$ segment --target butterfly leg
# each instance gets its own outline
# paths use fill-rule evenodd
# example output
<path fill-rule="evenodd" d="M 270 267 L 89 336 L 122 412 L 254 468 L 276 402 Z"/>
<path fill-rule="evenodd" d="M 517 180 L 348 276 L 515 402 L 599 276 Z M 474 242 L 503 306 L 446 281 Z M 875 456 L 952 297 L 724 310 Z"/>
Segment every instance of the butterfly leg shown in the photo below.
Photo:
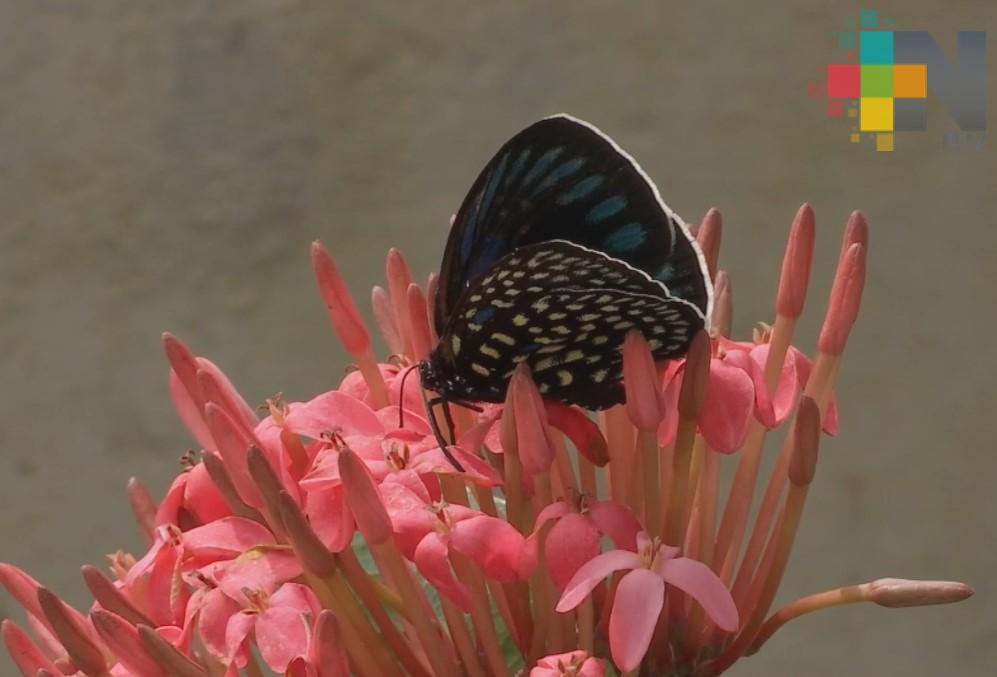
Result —
<path fill-rule="evenodd" d="M 448 407 L 445 398 L 437 396 L 431 399 L 426 397 L 425 391 L 423 391 L 423 397 L 427 415 L 427 419 L 433 432 L 434 436 L 442 451 L 450 463 L 460 472 L 466 471 L 449 450 L 450 443 L 444 438 L 434 414 L 433 407 L 438 404 L 443 404 L 444 419 L 446 423 L 452 440 L 456 441 L 455 425 Z"/>

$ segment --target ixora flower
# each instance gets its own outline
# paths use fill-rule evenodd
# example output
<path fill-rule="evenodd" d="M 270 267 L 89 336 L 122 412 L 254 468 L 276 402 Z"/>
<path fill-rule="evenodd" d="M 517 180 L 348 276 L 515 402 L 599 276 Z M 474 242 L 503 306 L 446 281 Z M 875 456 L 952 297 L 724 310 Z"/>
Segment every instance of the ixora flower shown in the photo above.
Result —
<path fill-rule="evenodd" d="M 862 295 L 868 239 L 866 221 L 856 212 L 849 219 L 815 356 L 809 357 L 791 343 L 806 295 L 814 240 L 814 213 L 804 204 L 792 222 L 772 317 L 745 341 L 730 337 L 731 280 L 716 267 L 722 224 L 716 209 L 705 215 L 697 234 L 717 291 L 711 334 L 699 333 L 684 358 L 656 366 L 644 336 L 631 331 L 622 347 L 626 402 L 593 416 L 579 408 L 544 400 L 525 363 L 514 370 L 504 403 L 436 410 L 428 418 L 415 366 L 436 342 L 430 314 L 437 281 L 419 286 L 399 251 L 388 253 L 386 287 L 373 290 L 373 314 L 393 357 L 379 363 L 368 330 L 328 252 L 315 242 L 310 257 L 331 322 L 356 366 L 337 387 L 303 402 L 268 399 L 261 418 L 218 367 L 169 334 L 164 337 L 172 401 L 202 453 L 184 455 L 180 472 L 158 503 L 136 479 L 128 484 L 128 500 L 146 540 L 146 552 L 112 554 L 107 572 L 88 564 L 82 574 L 95 602 L 85 614 L 74 609 L 13 564 L 0 564 L 0 582 L 27 613 L 26 626 L 4 619 L 2 640 L 23 675 L 232 677 L 270 670 L 293 677 L 506 675 L 602 677 L 611 663 L 623 674 L 716 675 L 761 647 L 786 621 L 819 609 L 863 600 L 891 608 L 958 601 L 973 593 L 964 583 L 881 579 L 820 592 L 772 610 L 816 470 L 821 429 L 832 435 L 838 425 L 833 386 Z M 788 427 L 768 478 L 759 477 L 766 438 L 777 428 Z M 720 464 L 735 465 L 729 493 L 720 495 Z M 762 487 L 755 521 L 748 520 L 758 485 Z M 435 433 L 454 430 L 453 444 Z"/>

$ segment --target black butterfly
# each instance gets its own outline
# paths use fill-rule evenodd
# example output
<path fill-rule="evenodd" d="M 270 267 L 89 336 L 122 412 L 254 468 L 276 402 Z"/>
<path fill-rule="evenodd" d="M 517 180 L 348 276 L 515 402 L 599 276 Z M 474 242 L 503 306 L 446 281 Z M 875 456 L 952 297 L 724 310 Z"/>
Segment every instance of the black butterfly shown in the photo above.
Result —
<path fill-rule="evenodd" d="M 457 213 L 444 254 L 434 312 L 439 344 L 419 367 L 423 387 L 437 392 L 442 400 L 453 402 L 501 402 L 516 364 L 526 361 L 543 397 L 598 410 L 623 402 L 622 345 L 630 328 L 641 330 L 657 359 L 681 356 L 711 314 L 712 290 L 703 255 L 684 223 L 662 201 L 657 189 L 633 159 L 593 125 L 562 114 L 536 122 L 509 140 L 483 169 Z"/>

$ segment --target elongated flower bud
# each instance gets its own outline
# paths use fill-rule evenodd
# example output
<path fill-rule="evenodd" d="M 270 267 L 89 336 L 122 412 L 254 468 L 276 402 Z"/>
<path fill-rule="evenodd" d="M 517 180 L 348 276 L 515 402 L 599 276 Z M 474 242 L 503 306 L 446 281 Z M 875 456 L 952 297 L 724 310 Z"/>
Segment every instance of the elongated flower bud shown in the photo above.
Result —
<path fill-rule="evenodd" d="M 409 314 L 409 325 L 411 329 L 412 344 L 415 360 L 422 360 L 427 357 L 431 349 L 431 339 L 426 299 L 420 287 L 413 283 L 408 286 L 407 293 L 407 302 Z"/>
<path fill-rule="evenodd" d="M 931 581 L 888 578 L 883 578 L 868 583 L 869 599 L 878 605 L 890 608 L 897 608 L 951 603 L 961 601 L 973 595 L 975 591 L 965 583 L 950 581 Z"/>
<path fill-rule="evenodd" d="M 54 675 L 59 674 L 56 667 L 35 644 L 27 633 L 11 620 L 3 620 L 0 624 L 0 631 L 6 648 L 18 669 L 25 675 L 35 675 L 44 670 Z"/>
<path fill-rule="evenodd" d="M 726 271 L 720 270 L 717 274 L 714 289 L 714 301 L 713 316 L 710 326 L 717 336 L 729 337 L 732 324 L 732 288 L 729 276 Z"/>
<path fill-rule="evenodd" d="M 506 435 L 513 434 L 516 440 L 516 448 L 525 473 L 530 476 L 547 470 L 553 461 L 554 454 L 546 435 L 546 417 L 542 399 L 525 362 L 521 362 L 514 371 L 509 383 L 503 415 L 502 425 Z M 510 422 L 514 422 L 510 431 Z"/>
<path fill-rule="evenodd" d="M 335 560 L 308 522 L 307 518 L 293 499 L 287 492 L 281 492 L 279 499 L 280 517 L 284 524 L 288 539 L 305 568 L 317 576 L 324 578 L 333 574 L 337 568 Z"/>
<path fill-rule="evenodd" d="M 373 479 L 362 460 L 352 450 L 346 449 L 338 453 L 338 464 L 341 481 L 345 489 L 350 509 L 354 516 L 358 528 L 368 542 L 373 545 L 380 545 L 392 537 L 392 524 Z"/>
<path fill-rule="evenodd" d="M 856 243 L 851 245 L 839 265 L 833 284 L 828 308 L 819 338 L 818 345 L 822 352 L 832 355 L 839 355 L 843 352 L 848 336 L 857 317 L 865 281 L 866 249 L 860 244 Z"/>
<path fill-rule="evenodd" d="M 330 319 L 336 332 L 347 351 L 351 354 L 357 354 L 367 349 L 370 345 L 370 337 L 362 317 L 358 311 L 346 285 L 328 252 L 318 240 L 311 244 L 311 261 L 322 298 L 327 308 Z"/>
<path fill-rule="evenodd" d="M 141 481 L 132 476 L 127 482 L 127 494 L 133 515 L 147 543 L 151 544 L 153 540 L 153 534 L 157 509 L 155 502 L 148 490 Z"/>
<path fill-rule="evenodd" d="M 804 306 L 812 263 L 815 238 L 815 222 L 813 208 L 805 202 L 796 213 L 791 228 L 783 260 L 776 301 L 776 312 L 780 315 L 795 318 L 801 314 Z"/>
<path fill-rule="evenodd" d="M 53 593 L 45 588 L 39 588 L 37 592 L 38 603 L 52 631 L 66 650 L 69 656 L 78 669 L 88 675 L 105 675 L 107 671 L 107 664 L 101 648 L 78 614 L 68 608 L 66 604 Z"/>
<path fill-rule="evenodd" d="M 696 235 L 696 239 L 704 255 L 707 265 L 711 281 L 716 277 L 722 233 L 722 219 L 720 211 L 716 208 L 710 208 L 704 217 Z"/>
<path fill-rule="evenodd" d="M 120 616 L 103 609 L 96 609 L 90 614 L 95 628 L 123 667 L 127 668 L 134 674 L 146 677 L 158 677 L 167 675 L 166 671 L 152 658 L 144 647 L 139 636 L 137 628 Z"/>
<path fill-rule="evenodd" d="M 627 411 L 631 420 L 639 430 L 655 431 L 665 415 L 665 402 L 653 357 L 647 342 L 638 330 L 630 330 L 625 337 L 623 349 L 623 369 Z"/>
<path fill-rule="evenodd" d="M 686 365 L 679 397 L 678 408 L 682 417 L 688 419 L 697 419 L 702 410 L 708 384 L 711 355 L 711 341 L 707 332 L 703 329 L 693 338 L 686 356 Z"/>
<path fill-rule="evenodd" d="M 350 674 L 339 622 L 335 615 L 330 610 L 324 610 L 319 614 L 316 624 L 311 646 L 309 652 L 312 657 L 312 662 L 316 666 L 321 677 L 346 677 Z"/>
<path fill-rule="evenodd" d="M 152 621 L 148 618 L 126 598 L 119 588 L 105 576 L 97 567 L 90 565 L 84 565 L 81 570 L 85 582 L 95 599 L 104 609 L 113 613 L 134 625 L 141 623 L 152 625 Z"/>
<path fill-rule="evenodd" d="M 207 677 L 207 673 L 193 661 L 157 633 L 152 627 L 145 625 L 139 625 L 137 629 L 140 638 L 145 648 L 159 665 L 167 669 L 171 677 Z"/>
<path fill-rule="evenodd" d="M 389 294 L 385 289 L 379 286 L 374 286 L 371 295 L 373 314 L 377 324 L 391 354 L 400 355 L 404 353 L 404 346 L 401 340 Z"/>
<path fill-rule="evenodd" d="M 403 350 L 403 354 L 410 355 L 411 349 L 411 338 L 408 307 L 407 290 L 412 281 L 411 273 L 404 255 L 397 248 L 391 248 L 388 253 L 386 259 L 386 274 L 388 285 L 388 289 L 392 303 L 395 320 Z"/>
<path fill-rule="evenodd" d="M 796 486 L 805 486 L 812 482 L 815 473 L 820 435 L 820 412 L 817 404 L 811 397 L 803 396 L 800 402 L 795 421 L 794 431 L 793 450 L 788 471 L 789 480 Z"/>

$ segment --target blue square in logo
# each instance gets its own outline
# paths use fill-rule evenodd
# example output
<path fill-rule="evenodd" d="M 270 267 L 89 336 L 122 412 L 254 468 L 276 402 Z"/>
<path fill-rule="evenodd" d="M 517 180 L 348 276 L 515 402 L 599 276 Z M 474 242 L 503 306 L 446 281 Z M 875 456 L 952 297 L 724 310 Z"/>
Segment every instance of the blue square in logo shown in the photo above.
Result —
<path fill-rule="evenodd" d="M 892 31 L 863 31 L 860 36 L 860 64 L 893 64 L 894 56 L 894 35 Z"/>

